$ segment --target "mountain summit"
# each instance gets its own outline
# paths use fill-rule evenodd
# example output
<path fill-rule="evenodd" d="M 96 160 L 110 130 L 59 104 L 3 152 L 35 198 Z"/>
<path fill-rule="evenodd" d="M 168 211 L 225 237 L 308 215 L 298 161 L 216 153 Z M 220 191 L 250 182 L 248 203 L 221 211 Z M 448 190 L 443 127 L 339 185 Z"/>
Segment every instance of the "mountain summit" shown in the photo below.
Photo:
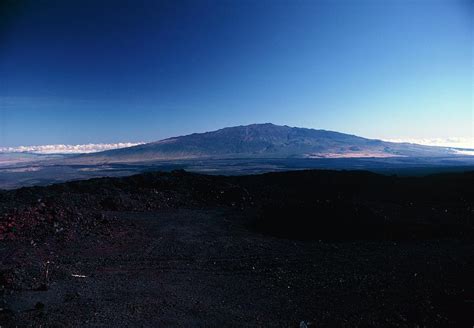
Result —
<path fill-rule="evenodd" d="M 385 142 L 332 131 L 274 125 L 269 123 L 225 128 L 210 132 L 198 133 L 166 139 L 159 141 L 131 147 L 75 157 L 70 160 L 85 162 L 133 162 L 155 160 L 204 159 L 241 158 L 340 158 L 375 157 L 396 157 L 400 156 L 417 157 L 453 155 L 453 151 L 446 148 L 425 146 L 412 144 Z"/>

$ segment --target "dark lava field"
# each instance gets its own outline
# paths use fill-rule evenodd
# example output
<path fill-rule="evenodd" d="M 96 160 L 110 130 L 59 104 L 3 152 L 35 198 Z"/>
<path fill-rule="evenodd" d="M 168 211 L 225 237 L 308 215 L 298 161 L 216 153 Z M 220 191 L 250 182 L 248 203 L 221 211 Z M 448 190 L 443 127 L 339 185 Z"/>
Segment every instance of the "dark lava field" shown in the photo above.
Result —
<path fill-rule="evenodd" d="M 30 187 L 0 192 L 0 285 L 1 289 L 0 322 L 1 327 L 473 327 L 474 321 L 474 172 L 443 173 L 418 177 L 399 177 L 360 171 L 309 170 L 241 176 L 211 176 L 182 171 L 146 173 L 128 177 L 102 178 L 64 183 L 43 187 Z"/>

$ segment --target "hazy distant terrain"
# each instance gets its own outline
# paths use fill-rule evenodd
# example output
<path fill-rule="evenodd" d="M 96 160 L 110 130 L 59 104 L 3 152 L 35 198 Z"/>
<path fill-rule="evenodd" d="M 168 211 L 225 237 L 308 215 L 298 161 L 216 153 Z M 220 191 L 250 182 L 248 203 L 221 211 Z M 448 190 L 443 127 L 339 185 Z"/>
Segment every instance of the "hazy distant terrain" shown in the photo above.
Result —
<path fill-rule="evenodd" d="M 65 155 L 57 154 L 50 154 L 46 155 L 24 152 L 0 152 L 0 168 L 5 167 L 10 167 L 16 165 L 22 165 L 20 164 L 39 162 L 47 160 L 55 160 L 65 158 Z"/>
<path fill-rule="evenodd" d="M 63 164 L 59 165 L 24 163 L 7 167 L 0 167 L 0 189 L 11 189 L 25 186 L 46 185 L 53 183 L 107 176 L 111 177 L 132 175 L 136 173 L 152 171 L 169 171 L 177 169 L 184 169 L 191 172 L 225 175 L 238 175 L 308 169 L 368 170 L 385 174 L 412 175 L 423 175 L 442 172 L 460 172 L 474 169 L 474 156 L 459 156 L 454 158 L 447 157 L 419 158 L 350 158 L 282 159 L 250 159 L 194 160 L 150 161 L 140 163 L 122 163 L 78 165 Z"/>
<path fill-rule="evenodd" d="M 125 148 L 95 153 L 75 155 L 16 153 L 0 154 L 0 189 L 10 189 L 24 186 L 43 185 L 59 182 L 105 176 L 124 176 L 147 171 L 183 169 L 194 172 L 213 174 L 236 175 L 303 169 L 362 169 L 389 174 L 418 175 L 448 171 L 462 171 L 474 168 L 474 156 L 463 155 L 451 148 L 425 146 L 403 143 L 394 143 L 375 140 L 329 131 L 287 127 L 270 124 L 257 124 L 253 125 L 228 128 L 206 133 L 193 134 Z"/>

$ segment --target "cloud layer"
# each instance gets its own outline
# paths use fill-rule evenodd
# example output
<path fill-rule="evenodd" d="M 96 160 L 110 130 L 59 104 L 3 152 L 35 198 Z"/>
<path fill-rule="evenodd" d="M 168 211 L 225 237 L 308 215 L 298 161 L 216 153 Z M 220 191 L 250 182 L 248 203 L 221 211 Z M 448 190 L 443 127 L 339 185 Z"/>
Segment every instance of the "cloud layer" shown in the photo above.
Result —
<path fill-rule="evenodd" d="M 48 145 L 30 146 L 8 147 L 0 147 L 0 153 L 24 153 L 47 154 L 72 154 L 91 153 L 134 146 L 139 145 L 144 143 L 134 143 L 126 142 L 124 143 L 100 144 L 65 145 L 65 144 Z"/>
<path fill-rule="evenodd" d="M 463 148 L 474 149 L 474 137 L 453 137 L 449 138 L 411 138 L 389 139 L 384 139 L 384 141 L 394 142 L 401 143 L 411 143 L 430 146 L 436 146 L 458 148 Z"/>
<path fill-rule="evenodd" d="M 45 145 L 29 146 L 7 147 L 0 147 L 0 153 L 23 153 L 46 154 L 72 154 L 91 153 L 115 149 L 130 147 L 143 144 L 143 142 L 134 143 L 128 142 L 122 142 L 124 143 L 96 144 L 66 145 L 67 144 Z M 384 139 L 384 141 L 403 143 L 404 142 L 432 146 L 440 146 L 445 147 L 470 149 L 467 151 L 471 156 L 474 152 L 474 138 L 466 138 L 455 137 L 451 138 L 410 138 L 388 139 Z"/>

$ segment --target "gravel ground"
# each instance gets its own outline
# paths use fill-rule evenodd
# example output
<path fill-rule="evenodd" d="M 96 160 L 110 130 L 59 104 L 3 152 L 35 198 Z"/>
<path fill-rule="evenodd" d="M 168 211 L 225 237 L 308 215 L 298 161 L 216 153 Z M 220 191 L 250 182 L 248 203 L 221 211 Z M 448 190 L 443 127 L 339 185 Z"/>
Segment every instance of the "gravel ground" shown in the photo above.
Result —
<path fill-rule="evenodd" d="M 238 177 L 211 177 L 178 171 L 170 173 L 153 173 L 124 178 L 114 178 L 75 182 L 41 188 L 28 188 L 0 193 L 0 326 L 5 327 L 470 327 L 474 326 L 474 247 L 472 173 L 406 179 L 356 172 L 309 171 Z"/>
<path fill-rule="evenodd" d="M 266 236 L 248 230 L 248 219 L 253 214 L 226 209 L 179 209 L 145 213 L 109 212 L 105 216 L 116 217 L 116 227 L 109 235 L 85 237 L 82 243 L 69 243 L 58 251 L 48 269 L 47 288 L 14 291 L 6 298 L 14 315 L 10 325 L 38 327 L 152 327 L 160 326 L 193 327 L 233 326 L 297 327 L 303 323 L 316 327 L 390 326 L 399 327 L 458 326 L 472 324 L 473 297 L 472 278 L 474 274 L 471 242 L 442 241 L 406 242 L 343 242 L 295 241 Z M 28 272 L 39 281 L 43 281 L 45 270 L 40 267 Z M 47 249 L 35 249 L 22 255 L 31 258 L 37 253 L 47 253 Z"/>

